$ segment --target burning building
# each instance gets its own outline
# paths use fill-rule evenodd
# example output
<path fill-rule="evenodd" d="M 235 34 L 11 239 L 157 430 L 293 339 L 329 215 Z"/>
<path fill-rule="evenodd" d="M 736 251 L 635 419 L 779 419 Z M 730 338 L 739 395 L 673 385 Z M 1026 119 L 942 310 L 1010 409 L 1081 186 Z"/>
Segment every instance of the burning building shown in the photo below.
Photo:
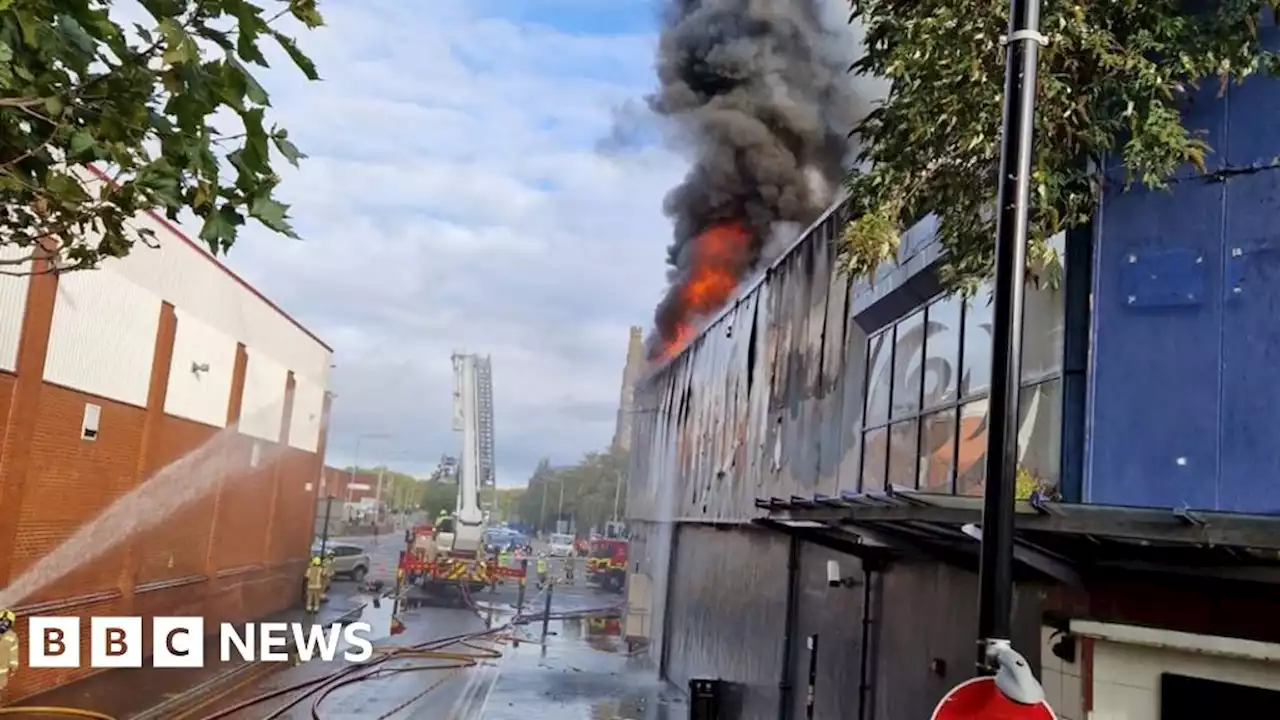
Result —
<path fill-rule="evenodd" d="M 672 289 L 658 315 L 658 358 L 667 358 L 638 385 L 628 487 L 629 561 L 625 634 L 647 642 L 660 674 L 675 685 L 712 684 L 737 719 L 855 717 L 859 720 L 911 720 L 928 716 L 946 692 L 974 673 L 980 542 L 992 349 L 989 286 L 968 299 L 943 291 L 936 217 L 927 216 L 901 236 L 896 258 L 876 268 L 874 283 L 834 275 L 833 239 L 850 218 L 836 203 L 758 276 L 743 284 L 728 281 L 769 256 L 749 192 L 727 185 L 698 185 L 714 165 L 700 155 L 668 209 L 713 208 L 702 215 L 678 211 Z M 1262 75 L 1225 89 L 1207 82 L 1184 118 L 1220 148 L 1201 168 L 1186 167 L 1167 191 L 1108 183 L 1091 223 L 1052 239 L 1065 263 L 1059 288 L 1028 283 L 1024 308 L 1017 453 L 1019 489 L 1011 639 L 1040 679 L 1058 718 L 1210 718 L 1223 707 L 1269 707 L 1280 701 L 1280 631 L 1269 619 L 1278 608 L 1280 446 L 1267 440 L 1280 422 L 1272 379 L 1280 342 L 1276 321 L 1275 252 L 1279 135 L 1272 119 L 1280 82 Z M 724 30 L 742 26 L 742 18 L 714 22 L 697 47 L 703 55 L 734 54 Z M 729 6 L 750 14 L 754 2 L 680 3 L 688 14 Z M 1280 39 L 1280 31 L 1269 17 L 1258 34 L 1269 48 Z M 699 78 L 714 88 L 752 82 L 748 77 Z M 730 303 L 698 324 L 717 294 Z"/>

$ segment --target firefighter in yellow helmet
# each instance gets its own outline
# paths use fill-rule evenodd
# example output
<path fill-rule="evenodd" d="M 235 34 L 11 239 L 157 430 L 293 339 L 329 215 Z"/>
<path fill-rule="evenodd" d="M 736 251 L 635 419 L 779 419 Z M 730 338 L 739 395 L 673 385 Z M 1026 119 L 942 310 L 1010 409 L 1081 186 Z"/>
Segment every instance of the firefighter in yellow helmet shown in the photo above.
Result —
<path fill-rule="evenodd" d="M 312 557 L 306 572 L 306 612 L 315 613 L 319 611 L 321 602 L 325 587 L 326 574 L 322 559 L 319 555 Z"/>
<path fill-rule="evenodd" d="M 0 610 L 0 693 L 4 690 L 12 674 L 17 671 L 19 664 L 19 651 L 17 634 L 15 629 L 16 617 L 12 611 L 6 610 Z"/>
<path fill-rule="evenodd" d="M 335 556 L 333 550 L 327 550 L 323 557 L 322 564 L 324 571 L 324 585 L 322 595 L 322 602 L 327 601 L 330 587 L 335 574 L 334 565 Z"/>

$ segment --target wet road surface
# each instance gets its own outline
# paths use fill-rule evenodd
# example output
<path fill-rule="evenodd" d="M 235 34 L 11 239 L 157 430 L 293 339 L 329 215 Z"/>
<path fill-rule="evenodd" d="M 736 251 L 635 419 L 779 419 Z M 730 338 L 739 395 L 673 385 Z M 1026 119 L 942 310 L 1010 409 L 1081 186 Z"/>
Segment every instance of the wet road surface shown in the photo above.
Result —
<path fill-rule="evenodd" d="M 314 661 L 280 671 L 241 689 L 187 717 L 245 720 L 324 718 L 467 720 L 616 720 L 665 720 L 683 715 L 676 700 L 665 697 L 651 674 L 639 669 L 645 658 L 629 656 L 616 619 L 556 619 L 549 622 L 546 645 L 541 644 L 542 620 L 490 637 L 444 646 L 436 657 L 410 656 L 404 649 L 438 639 L 485 631 L 487 620 L 497 628 L 512 619 L 517 587 L 511 583 L 496 593 L 478 592 L 474 609 L 411 604 L 399 613 L 404 632 L 391 636 L 391 605 L 388 599 L 366 609 L 363 620 L 374 627 L 375 645 L 399 648 L 399 654 L 391 660 L 353 667 L 342 662 Z M 554 588 L 553 614 L 591 610 L 618 604 L 622 597 L 579 585 Z M 255 697 L 310 682 L 314 685 L 240 710 L 236 706 Z M 543 609 L 546 597 L 530 587 L 526 612 Z M 333 673 L 364 679 L 338 687 Z M 323 699 L 316 700 L 329 687 L 335 688 Z"/>

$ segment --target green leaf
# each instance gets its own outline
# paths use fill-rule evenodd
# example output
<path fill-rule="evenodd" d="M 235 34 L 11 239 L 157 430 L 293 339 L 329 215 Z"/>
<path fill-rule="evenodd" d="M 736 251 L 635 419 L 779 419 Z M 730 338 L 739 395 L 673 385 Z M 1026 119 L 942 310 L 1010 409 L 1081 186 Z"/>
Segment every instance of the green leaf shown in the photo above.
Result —
<path fill-rule="evenodd" d="M 72 158 L 83 161 L 90 161 L 96 159 L 96 142 L 91 134 L 83 129 L 77 129 L 72 134 L 68 147 L 69 154 Z"/>
<path fill-rule="evenodd" d="M 287 137 L 287 132 L 283 130 L 279 130 L 271 136 L 274 144 L 278 152 L 289 162 L 295 167 L 299 167 L 299 160 L 308 157 L 298 149 Z"/>
<path fill-rule="evenodd" d="M 295 64 L 309 80 L 316 81 L 320 79 L 313 61 L 300 50 L 293 39 L 277 31 L 272 30 L 271 33 L 274 38 Z"/>
<path fill-rule="evenodd" d="M 316 0 L 290 0 L 290 11 L 293 16 L 301 22 L 309 29 L 314 29 L 323 25 L 323 18 L 319 12 Z"/>
<path fill-rule="evenodd" d="M 91 56 L 96 53 L 96 42 L 85 30 L 76 19 L 68 15 L 61 15 L 57 18 L 56 25 L 58 33 L 84 55 Z"/>
<path fill-rule="evenodd" d="M 297 237 L 287 221 L 287 214 L 288 206 L 278 202 L 266 195 L 255 198 L 250 209 L 250 215 L 269 228 L 291 237 Z"/>
<path fill-rule="evenodd" d="M 238 226 L 243 224 L 243 219 L 235 209 L 230 204 L 225 204 L 216 211 L 209 214 L 206 218 L 200 232 L 199 237 L 209 248 L 212 253 L 216 254 L 229 248 L 234 242 Z"/>
<path fill-rule="evenodd" d="M 166 44 L 166 49 L 162 57 L 165 62 L 172 65 L 180 65 L 198 61 L 198 48 L 196 44 L 183 27 L 171 18 L 165 18 L 159 21 L 159 29 Z"/>
<path fill-rule="evenodd" d="M 252 102 L 258 105 L 269 105 L 269 96 L 265 90 L 252 75 L 246 67 L 233 57 L 229 55 L 225 58 L 228 65 L 243 78 L 246 96 Z"/>

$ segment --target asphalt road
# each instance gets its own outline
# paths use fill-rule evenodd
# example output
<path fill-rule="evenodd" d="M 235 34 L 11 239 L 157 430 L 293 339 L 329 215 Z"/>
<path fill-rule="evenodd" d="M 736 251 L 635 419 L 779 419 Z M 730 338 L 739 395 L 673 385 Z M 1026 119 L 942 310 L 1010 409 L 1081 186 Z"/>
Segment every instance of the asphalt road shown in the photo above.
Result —
<path fill-rule="evenodd" d="M 619 622 L 572 620 L 550 620 L 546 645 L 541 644 L 542 621 L 525 625 L 499 636 L 446 647 L 456 658 L 401 657 L 375 666 L 351 667 L 341 662 L 314 661 L 282 670 L 239 689 L 191 717 L 254 720 L 273 717 L 301 720 L 308 718 L 419 718 L 435 720 L 512 719 L 583 720 L 600 717 L 645 720 L 668 717 L 634 708 L 667 708 L 667 700 L 657 701 L 657 687 L 648 674 L 635 671 L 619 634 Z M 401 634 L 390 636 L 391 603 L 384 599 L 378 607 L 368 606 L 362 619 L 386 636 L 374 643 L 403 649 L 438 639 L 485 631 L 486 625 L 503 626 L 511 620 L 518 590 L 514 583 L 495 592 L 483 591 L 473 598 L 479 611 L 418 601 L 409 603 L 399 616 L 405 628 Z M 620 597 L 580 585 L 555 587 L 551 593 L 553 613 L 580 611 L 618 604 Z M 301 689 L 233 712 L 238 704 L 312 680 L 323 688 L 337 672 L 369 676 L 365 679 L 339 688 L 320 701 L 318 692 Z M 546 595 L 529 589 L 528 607 L 543 608 Z M 473 658 L 469 667 L 456 667 L 463 655 Z"/>

